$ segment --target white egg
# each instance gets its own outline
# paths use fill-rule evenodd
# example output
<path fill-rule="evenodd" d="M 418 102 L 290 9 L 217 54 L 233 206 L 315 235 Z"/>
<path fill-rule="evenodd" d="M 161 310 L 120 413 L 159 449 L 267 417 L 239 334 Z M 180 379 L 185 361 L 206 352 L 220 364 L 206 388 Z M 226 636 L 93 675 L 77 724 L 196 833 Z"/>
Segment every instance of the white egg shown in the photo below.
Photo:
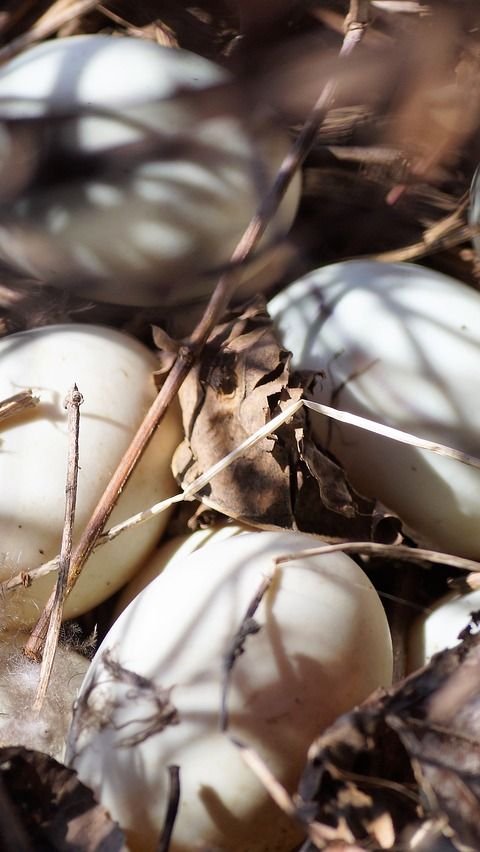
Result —
<path fill-rule="evenodd" d="M 71 289 L 79 295 L 125 304 L 162 305 L 187 301 L 208 294 L 270 183 L 288 147 L 286 138 L 264 121 L 261 126 L 245 105 L 245 116 L 231 93 L 232 113 L 227 105 L 213 111 L 218 97 L 214 88 L 208 105 L 204 96 L 208 88 L 229 84 L 231 78 L 224 70 L 203 58 L 182 50 L 168 49 L 145 39 L 91 35 L 42 42 L 0 68 L 0 122 L 10 139 L 10 148 L 3 139 L 0 170 L 6 188 L 0 210 L 0 257 L 20 273 L 44 283 Z M 295 215 L 299 192 L 299 179 L 295 181 L 269 231 L 268 241 L 285 235 Z M 8 177 L 14 166 L 22 184 L 14 192 Z"/>
<path fill-rule="evenodd" d="M 272 567 L 272 558 L 315 546 L 319 540 L 305 534 L 289 532 L 255 532 L 204 547 L 182 560 L 174 560 L 125 610 L 102 643 L 82 688 L 67 748 L 67 759 L 125 830 L 131 852 L 154 852 L 168 801 L 167 766 L 180 766 L 181 799 L 170 852 L 246 852 L 287 852 L 303 835 L 278 810 L 219 726 L 223 667 L 231 643 L 259 586 Z M 229 732 L 255 748 L 281 782 L 294 792 L 311 740 L 338 715 L 366 697 L 375 687 L 390 685 L 392 670 L 391 640 L 385 615 L 376 591 L 358 566 L 343 553 L 296 560 L 281 566 L 254 617 L 261 630 L 247 638 L 243 654 L 236 661 L 228 694 Z M 161 689 L 179 713 L 179 723 L 142 737 L 151 722 L 159 721 Z M 109 668 L 107 657 L 141 678 L 122 685 Z M 133 747 L 125 744 L 125 737 L 138 739 Z"/>
<path fill-rule="evenodd" d="M 253 528 L 245 525 L 232 523 L 225 523 L 217 526 L 197 530 L 188 534 L 175 536 L 165 542 L 161 542 L 159 546 L 147 559 L 145 563 L 121 592 L 116 603 L 113 615 L 113 622 L 135 597 L 172 562 L 181 560 L 198 549 L 216 542 L 225 540 L 246 532 L 253 531 Z"/>
<path fill-rule="evenodd" d="M 126 334 L 106 327 L 71 324 L 46 327 L 8 336 L 0 340 L 0 400 L 26 388 L 32 388 L 41 403 L 21 416 L 2 422 L 0 431 L 0 581 L 22 571 L 26 572 L 52 558 L 59 552 L 63 526 L 68 443 L 68 432 L 64 400 L 74 381 L 85 398 L 80 410 L 79 473 L 74 539 L 78 538 L 155 395 L 152 373 L 156 365 L 155 357 L 145 346 Z M 122 586 L 142 563 L 157 541 L 167 522 L 168 514 L 164 514 L 99 549 L 90 559 L 65 607 L 65 617 L 70 618 L 88 610 Z M 161 425 L 119 501 L 110 521 L 115 523 L 175 493 L 177 489 L 170 471 L 171 457 L 182 435 L 176 407 Z M 36 619 L 53 586 L 53 574 L 34 582 L 30 588 L 21 590 L 4 600 L 4 615 L 29 624 Z"/>
<path fill-rule="evenodd" d="M 480 457 L 480 295 L 466 285 L 420 266 L 354 261 L 329 266 L 314 271 L 271 300 L 269 308 L 285 347 L 292 351 L 294 367 L 322 371 L 313 392 L 316 400 Z M 447 552 L 480 559 L 480 471 L 456 461 L 384 438 L 363 429 L 336 423 L 312 412 L 311 421 L 318 438 L 339 458 L 353 484 L 367 496 L 376 497 L 398 514 L 421 543 Z"/>
<path fill-rule="evenodd" d="M 470 621 L 471 614 L 480 611 L 480 589 L 462 595 L 455 593 L 449 593 L 435 603 L 433 607 L 415 620 L 410 629 L 408 639 L 408 670 L 413 671 L 429 662 L 433 655 L 447 648 L 451 648 L 459 643 L 459 634 L 466 628 Z"/>
<path fill-rule="evenodd" d="M 28 633 L 0 631 L 0 747 L 19 745 L 46 753 L 60 761 L 64 758 L 66 736 L 71 722 L 73 705 L 90 661 L 66 645 L 58 644 L 46 697 L 40 712 L 33 711 L 32 707 L 36 695 L 41 666 L 26 658 L 22 651 L 28 639 Z"/>

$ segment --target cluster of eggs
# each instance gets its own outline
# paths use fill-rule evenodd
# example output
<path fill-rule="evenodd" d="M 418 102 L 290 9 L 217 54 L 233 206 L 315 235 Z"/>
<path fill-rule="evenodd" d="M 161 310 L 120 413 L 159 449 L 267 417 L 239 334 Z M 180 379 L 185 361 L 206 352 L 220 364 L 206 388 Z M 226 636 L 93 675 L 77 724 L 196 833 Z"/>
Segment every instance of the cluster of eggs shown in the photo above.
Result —
<path fill-rule="evenodd" d="M 301 830 L 279 814 L 231 738 L 253 747 L 289 792 L 294 790 L 311 740 L 340 714 L 392 680 L 392 651 L 388 626 L 379 597 L 359 566 L 345 555 L 301 555 L 319 543 L 317 538 L 294 532 L 258 532 L 230 526 L 215 534 L 175 540 L 149 557 L 166 526 L 167 513 L 97 550 L 65 605 L 66 619 L 86 612 L 131 580 L 118 603 L 115 622 L 86 673 L 69 737 L 66 758 L 124 828 L 132 851 L 155 849 L 168 805 L 168 765 L 180 766 L 181 798 L 170 849 L 285 852 L 301 839 Z M 268 122 L 247 121 L 245 105 L 213 110 L 199 92 L 229 90 L 229 75 L 205 59 L 137 39 L 85 36 L 45 42 L 0 69 L 0 169 L 17 175 L 0 190 L 0 259 L 23 277 L 100 300 L 136 305 L 177 304 L 205 295 L 224 265 L 283 157 L 287 142 Z M 477 456 L 480 298 L 457 282 L 417 266 L 351 262 L 318 269 L 273 298 L 268 308 L 296 368 L 316 371 L 315 399 Z M 0 399 L 29 386 L 40 399 L 38 406 L 3 425 L 0 434 L 0 503 L 1 579 L 29 570 L 57 554 L 63 522 L 63 498 L 68 438 L 62 401 L 74 380 L 81 391 L 80 468 L 76 528 L 81 530 L 153 398 L 154 355 L 136 340 L 113 329 L 72 323 L 11 335 L 0 341 Z M 311 414 L 312 430 L 343 464 L 355 487 L 396 510 L 416 539 L 429 547 L 478 559 L 479 471 L 458 462 Z M 174 493 L 169 460 L 182 437 L 178 412 L 172 407 L 119 501 L 111 522 L 126 518 Z M 54 583 L 49 575 L 8 599 L 3 628 L 21 637 L 40 611 Z M 230 673 L 225 665 L 252 598 L 267 575 L 271 578 Z M 266 237 L 266 244 L 285 234 L 294 216 L 299 190 L 295 182 Z M 230 725 L 226 734 L 221 728 L 224 684 Z M 292 557 L 274 568 L 276 557 Z M 55 181 L 48 171 L 59 162 Z"/>

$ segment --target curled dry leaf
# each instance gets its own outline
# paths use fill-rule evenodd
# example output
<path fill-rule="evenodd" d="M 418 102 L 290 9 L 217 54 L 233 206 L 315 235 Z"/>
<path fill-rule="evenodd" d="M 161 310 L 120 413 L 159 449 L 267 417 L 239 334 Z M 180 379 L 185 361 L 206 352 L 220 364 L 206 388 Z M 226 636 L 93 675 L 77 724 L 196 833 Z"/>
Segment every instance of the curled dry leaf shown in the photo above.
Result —
<path fill-rule="evenodd" d="M 399 848 L 424 852 L 441 852 L 452 850 L 476 852 L 480 847 L 480 700 L 477 694 L 480 669 L 480 635 L 468 634 L 460 645 L 436 655 L 428 666 L 408 678 L 389 693 L 376 696 L 360 708 L 343 716 L 312 745 L 299 788 L 297 805 L 306 822 L 338 825 L 340 841 L 347 826 L 354 839 L 366 848 Z M 322 848 L 311 840 L 301 852 Z"/>
<path fill-rule="evenodd" d="M 255 299 L 241 310 L 232 312 L 211 334 L 200 361 L 191 371 L 179 393 L 186 438 L 174 455 L 173 470 L 178 481 L 185 487 L 214 464 L 226 456 L 269 420 L 302 395 L 310 378 L 289 375 L 290 354 L 280 347 L 262 299 Z M 330 538 L 371 537 L 374 504 L 358 495 L 348 483 L 342 469 L 314 443 L 309 431 L 307 414 L 302 409 L 273 435 L 259 441 L 214 478 L 200 495 L 205 504 L 235 519 L 264 529 L 283 528 L 312 532 Z"/>
<path fill-rule="evenodd" d="M 117 824 L 113 822 L 104 808 L 97 804 L 91 791 L 77 779 L 76 773 L 45 754 L 18 746 L 0 749 L 0 848 L 6 852 L 69 852 L 76 849 L 85 852 L 127 852 L 124 836 Z"/>

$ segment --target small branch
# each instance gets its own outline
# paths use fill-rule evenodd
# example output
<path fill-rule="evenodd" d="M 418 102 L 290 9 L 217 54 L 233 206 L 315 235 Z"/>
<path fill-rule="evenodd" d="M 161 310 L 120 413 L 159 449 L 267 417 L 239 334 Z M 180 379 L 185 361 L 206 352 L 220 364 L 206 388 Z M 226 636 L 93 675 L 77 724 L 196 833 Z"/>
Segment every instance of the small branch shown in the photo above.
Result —
<path fill-rule="evenodd" d="M 156 852 L 167 852 L 170 848 L 170 844 L 179 805 L 181 791 L 180 780 L 180 770 L 179 766 L 173 765 L 168 766 L 169 780 L 169 797 L 166 816 L 162 833 L 157 847 Z"/>
<path fill-rule="evenodd" d="M 55 10 L 55 4 L 27 31 L 0 48 L 0 63 L 6 62 L 28 47 L 48 37 L 74 18 L 79 17 L 94 9 L 98 5 L 98 0 L 77 0 L 66 7 Z"/>
<path fill-rule="evenodd" d="M 335 96 L 338 83 L 332 78 L 325 86 L 290 153 L 285 157 L 273 186 L 250 223 L 231 257 L 233 267 L 220 278 L 203 315 L 187 343 L 181 347 L 174 364 L 156 398 L 100 500 L 73 554 L 68 578 L 66 594 L 70 593 L 80 573 L 107 521 L 115 505 L 118 495 L 123 489 L 143 452 L 194 362 L 198 358 L 211 331 L 218 322 L 239 282 L 241 273 L 238 264 L 245 261 L 263 234 L 276 211 L 294 175 L 303 161 L 315 139 L 318 130 Z M 369 0 L 352 0 L 351 11 L 358 12 L 358 17 L 350 15 L 340 55 L 344 56 L 350 53 L 360 40 L 365 30 L 369 7 Z M 53 604 L 51 596 L 27 644 L 28 653 L 37 658 L 41 653 Z"/>
<path fill-rule="evenodd" d="M 54 602 L 46 639 L 45 650 L 37 691 L 33 704 L 33 712 L 40 712 L 45 698 L 50 678 L 57 646 L 63 611 L 63 606 L 66 594 L 66 587 L 72 549 L 72 541 L 76 502 L 78 478 L 78 448 L 80 415 L 79 410 L 84 398 L 75 384 L 67 396 L 65 403 L 67 411 L 68 434 L 69 440 L 68 450 L 64 522 L 57 580 L 54 595 Z"/>
<path fill-rule="evenodd" d="M 476 469 L 480 469 L 480 459 L 476 457 L 445 445 L 415 436 L 402 430 L 387 426 L 352 413 L 335 409 L 329 406 L 308 400 L 303 400 L 305 407 L 338 421 L 346 423 L 405 444 L 417 447 L 460 462 Z"/>
<path fill-rule="evenodd" d="M 437 250 L 455 246 L 467 240 L 471 229 L 464 222 L 464 216 L 469 204 L 469 194 L 465 194 L 460 200 L 456 210 L 425 230 L 420 241 L 411 245 L 368 256 L 370 259 L 386 263 L 401 262 L 415 259 L 432 253 Z"/>
<path fill-rule="evenodd" d="M 231 677 L 237 659 L 244 652 L 244 648 L 247 637 L 258 633 L 261 627 L 253 618 L 263 598 L 270 586 L 276 569 L 275 565 L 273 569 L 262 581 L 255 595 L 250 603 L 239 627 L 222 661 L 223 674 L 222 679 L 220 718 L 220 730 L 224 732 L 228 729 L 229 719 L 227 701 Z"/>
<path fill-rule="evenodd" d="M 174 365 L 138 430 L 98 503 L 72 555 L 65 593 L 66 597 L 70 594 L 87 560 L 115 505 L 118 495 L 123 489 L 144 450 L 186 375 L 192 362 L 192 354 L 186 347 L 182 347 Z M 25 650 L 28 656 L 38 659 L 41 655 L 54 603 L 54 592 L 49 599 L 27 643 Z"/>
<path fill-rule="evenodd" d="M 390 557 L 413 562 L 426 561 L 443 565 L 452 566 L 464 571 L 480 572 L 480 562 L 457 556 L 428 549 L 415 548 L 404 545 L 386 544 L 368 541 L 327 544 L 274 558 L 277 565 L 313 556 L 337 552 L 369 554 L 379 557 Z"/>
<path fill-rule="evenodd" d="M 262 759 L 258 753 L 241 741 L 233 737 L 230 737 L 232 744 L 236 746 L 244 762 L 251 770 L 267 791 L 273 800 L 277 805 L 287 816 L 298 820 L 297 810 L 293 801 L 287 791 L 275 777 L 267 765 Z"/>
<path fill-rule="evenodd" d="M 39 402 L 38 397 L 34 397 L 31 389 L 29 389 L 18 393 L 10 397 L 0 401 L 0 422 L 14 416 L 19 414 L 25 410 L 36 406 Z"/>

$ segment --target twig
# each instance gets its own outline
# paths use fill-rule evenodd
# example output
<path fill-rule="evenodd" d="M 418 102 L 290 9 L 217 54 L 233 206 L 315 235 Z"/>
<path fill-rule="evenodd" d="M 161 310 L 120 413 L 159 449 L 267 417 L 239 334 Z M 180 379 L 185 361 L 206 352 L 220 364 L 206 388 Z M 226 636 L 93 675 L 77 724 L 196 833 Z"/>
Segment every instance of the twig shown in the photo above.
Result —
<path fill-rule="evenodd" d="M 161 836 L 157 848 L 156 852 L 168 852 L 176 818 L 180 799 L 181 788 L 180 783 L 180 770 L 179 766 L 173 765 L 168 766 L 169 780 L 169 797 L 167 811 Z"/>
<path fill-rule="evenodd" d="M 49 623 L 45 646 L 45 651 L 36 694 L 33 704 L 33 712 L 40 712 L 45 698 L 50 678 L 57 646 L 63 611 L 68 573 L 72 549 L 72 540 L 75 515 L 78 477 L 78 447 L 80 414 L 79 409 L 84 399 L 75 384 L 68 394 L 65 403 L 67 418 L 69 443 L 68 448 L 64 522 L 57 580 L 54 595 L 54 602 Z"/>
<path fill-rule="evenodd" d="M 85 14 L 95 8 L 99 0 L 77 0 L 64 8 L 60 8 L 56 14 L 52 14 L 52 8 L 27 31 L 0 48 L 0 63 L 6 62 L 31 45 L 44 39 L 51 35 L 64 25 L 73 19 Z"/>
<path fill-rule="evenodd" d="M 337 85 L 336 80 L 329 80 L 325 86 L 290 153 L 285 157 L 272 188 L 267 194 L 239 242 L 231 257 L 232 268 L 221 277 L 211 297 L 204 314 L 186 344 L 180 348 L 175 362 L 156 398 L 95 509 L 73 554 L 67 583 L 66 596 L 71 592 L 85 563 L 88 558 L 114 507 L 119 494 L 123 489 L 154 432 L 163 418 L 170 403 L 175 396 L 194 362 L 199 355 L 211 331 L 222 315 L 239 282 L 241 271 L 237 264 L 246 260 L 263 234 L 277 209 L 296 171 L 303 161 L 314 141 L 317 132 L 335 96 Z M 340 55 L 348 55 L 361 39 L 368 19 L 369 0 L 352 0 L 347 28 Z M 37 659 L 41 653 L 53 604 L 52 595 L 31 635 L 26 647 L 28 653 Z"/>
<path fill-rule="evenodd" d="M 415 259 L 432 253 L 440 248 L 451 247 L 465 241 L 469 237 L 470 227 L 462 222 L 463 216 L 469 204 L 469 194 L 465 194 L 460 200 L 456 210 L 425 230 L 420 241 L 405 247 L 367 256 L 371 259 L 382 262 L 402 262 Z"/>
<path fill-rule="evenodd" d="M 244 762 L 252 771 L 270 795 L 273 800 L 284 813 L 292 818 L 298 818 L 297 810 L 293 801 L 287 791 L 275 777 L 267 765 L 256 751 L 238 739 L 233 737 L 229 737 L 232 744 L 236 746 Z"/>
<path fill-rule="evenodd" d="M 240 625 L 233 638 L 228 649 L 223 658 L 222 665 L 223 671 L 221 693 L 220 722 L 220 730 L 225 732 L 228 728 L 229 721 L 227 701 L 229 688 L 235 663 L 238 658 L 244 651 L 244 646 L 248 636 L 259 632 L 262 627 L 254 620 L 254 616 L 264 596 L 271 584 L 276 568 L 275 566 L 270 573 L 263 578 L 258 589 L 250 603 Z"/>
<path fill-rule="evenodd" d="M 480 469 L 480 459 L 476 457 L 453 448 L 430 440 L 420 438 L 404 431 L 384 425 L 372 420 L 322 404 L 308 400 L 304 400 L 305 407 L 338 421 L 343 422 L 397 441 L 402 443 L 433 452 L 439 455 L 453 459 L 476 469 Z"/>
<path fill-rule="evenodd" d="M 412 562 L 427 561 L 437 564 L 452 566 L 464 570 L 474 572 L 480 572 L 480 562 L 457 556 L 428 549 L 410 547 L 405 545 L 385 544 L 368 541 L 360 541 L 358 542 L 347 542 L 331 544 L 326 544 L 293 553 L 280 556 L 275 558 L 275 563 L 278 565 L 312 556 L 338 552 L 371 554 L 375 556 L 381 556 L 392 557 Z"/>
<path fill-rule="evenodd" d="M 34 397 L 31 389 L 29 389 L 18 393 L 10 397 L 0 401 L 0 422 L 18 414 L 29 408 L 35 407 L 39 401 L 38 397 Z"/>

